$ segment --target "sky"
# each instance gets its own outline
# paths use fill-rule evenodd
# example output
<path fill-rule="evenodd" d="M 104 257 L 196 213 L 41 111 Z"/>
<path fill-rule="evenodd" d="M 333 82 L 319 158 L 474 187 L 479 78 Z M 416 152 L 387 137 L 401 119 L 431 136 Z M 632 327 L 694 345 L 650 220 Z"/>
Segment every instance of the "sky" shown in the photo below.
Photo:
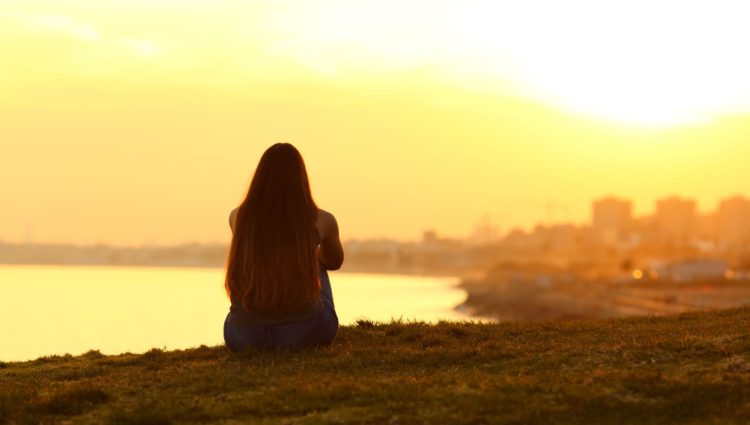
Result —
<path fill-rule="evenodd" d="M 610 194 L 634 200 L 636 213 L 649 213 L 658 198 L 674 195 L 696 198 L 702 211 L 711 211 L 720 199 L 737 194 L 750 195 L 750 56 L 744 54 L 750 35 L 750 5 L 742 1 L 388 1 L 334 1 L 0 0 L 0 241 L 125 245 L 228 242 L 227 213 L 241 202 L 261 153 L 279 140 L 295 144 L 305 157 L 316 202 L 336 215 L 344 239 L 387 237 L 416 240 L 426 228 L 454 238 L 469 235 L 476 223 L 488 218 L 503 231 L 554 222 L 587 223 L 592 200 Z"/>

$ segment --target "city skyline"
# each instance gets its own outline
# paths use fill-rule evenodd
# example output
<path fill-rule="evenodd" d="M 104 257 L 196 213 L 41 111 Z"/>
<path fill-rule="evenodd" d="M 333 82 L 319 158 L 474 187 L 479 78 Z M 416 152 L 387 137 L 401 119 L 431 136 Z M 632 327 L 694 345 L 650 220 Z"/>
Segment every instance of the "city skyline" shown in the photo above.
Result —
<path fill-rule="evenodd" d="M 738 234 L 750 236 L 750 196 L 735 194 L 720 198 L 713 208 L 706 210 L 698 209 L 696 200 L 676 195 L 668 195 L 655 200 L 651 209 L 644 212 L 635 210 L 633 202 L 623 197 L 609 194 L 591 201 L 589 218 L 581 222 L 561 221 L 541 221 L 527 228 L 502 226 L 502 224 L 492 220 L 492 215 L 486 214 L 480 217 L 474 224 L 473 229 L 463 235 L 451 235 L 441 232 L 439 228 L 426 227 L 418 230 L 418 236 L 412 239 L 401 239 L 386 235 L 368 238 L 344 237 L 344 240 L 391 240 L 403 242 L 445 238 L 457 240 L 476 241 L 481 245 L 505 238 L 514 233 L 520 232 L 531 233 L 540 228 L 553 228 L 559 226 L 573 226 L 603 232 L 614 230 L 618 232 L 631 229 L 639 220 L 651 220 L 659 228 L 666 228 L 673 232 L 678 232 L 697 224 L 704 232 L 706 226 L 713 227 L 712 231 L 726 239 Z M 33 240 L 33 226 L 26 225 L 25 230 L 26 238 L 18 241 L 0 238 L 0 243 L 50 244 L 77 245 L 69 241 L 53 241 Z M 212 245 L 226 243 L 222 241 L 201 242 L 188 240 L 169 245 L 150 243 L 123 246 L 138 247 L 173 246 L 197 244 Z M 102 243 L 84 244 L 85 245 L 119 246 L 112 244 Z M 551 203 L 552 207 L 562 205 Z"/>

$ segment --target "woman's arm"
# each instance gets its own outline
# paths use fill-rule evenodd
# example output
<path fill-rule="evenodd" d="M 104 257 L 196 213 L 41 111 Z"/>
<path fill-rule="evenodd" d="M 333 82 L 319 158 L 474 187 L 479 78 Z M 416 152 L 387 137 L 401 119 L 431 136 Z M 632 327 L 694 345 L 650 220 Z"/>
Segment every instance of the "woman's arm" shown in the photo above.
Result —
<path fill-rule="evenodd" d="M 319 260 L 327 270 L 338 270 L 344 262 L 344 250 L 339 235 L 339 230 L 337 222 L 334 216 L 330 213 L 323 210 L 319 210 L 317 225 L 321 240 L 319 245 L 315 251 Z"/>

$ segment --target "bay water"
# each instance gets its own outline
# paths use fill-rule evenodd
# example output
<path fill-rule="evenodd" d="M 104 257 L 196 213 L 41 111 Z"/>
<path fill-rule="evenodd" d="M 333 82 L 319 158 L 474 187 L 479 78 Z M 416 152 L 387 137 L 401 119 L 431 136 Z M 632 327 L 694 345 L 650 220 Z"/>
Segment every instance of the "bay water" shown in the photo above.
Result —
<path fill-rule="evenodd" d="M 22 361 L 55 354 L 80 354 L 90 350 L 100 350 L 103 354 L 134 353 L 144 352 L 152 348 L 181 349 L 199 346 L 223 344 L 222 326 L 230 305 L 223 287 L 224 269 L 74 266 L 27 266 L 1 265 L 0 270 L 0 361 Z M 458 279 L 415 276 L 330 272 L 335 304 L 341 325 L 354 324 L 357 320 L 384 321 L 395 319 L 434 322 L 440 320 L 466 320 L 471 319 L 453 309 L 465 299 L 466 293 L 457 287 Z"/>

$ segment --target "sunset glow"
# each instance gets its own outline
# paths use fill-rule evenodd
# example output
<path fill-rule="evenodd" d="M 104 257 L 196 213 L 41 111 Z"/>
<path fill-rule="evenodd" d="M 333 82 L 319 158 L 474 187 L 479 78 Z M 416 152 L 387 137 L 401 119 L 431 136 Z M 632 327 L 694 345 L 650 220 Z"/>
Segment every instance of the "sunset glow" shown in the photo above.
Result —
<path fill-rule="evenodd" d="M 750 35 L 750 6 L 740 1 L 531 1 L 527 2 L 265 1 L 22 1 L 0 2 L 0 171 L 3 211 L 0 215 L 0 240 L 130 244 L 227 241 L 226 215 L 240 200 L 260 154 L 271 143 L 283 140 L 297 144 L 307 161 L 319 205 L 338 213 L 346 237 L 416 237 L 427 227 L 451 235 L 467 235 L 479 218 L 487 216 L 504 230 L 552 220 L 582 222 L 588 218 L 590 199 L 613 193 L 635 200 L 638 211 L 652 210 L 655 199 L 675 192 L 698 199 L 700 209 L 711 209 L 721 197 L 746 192 L 750 101 L 750 56 L 744 54 Z"/>

